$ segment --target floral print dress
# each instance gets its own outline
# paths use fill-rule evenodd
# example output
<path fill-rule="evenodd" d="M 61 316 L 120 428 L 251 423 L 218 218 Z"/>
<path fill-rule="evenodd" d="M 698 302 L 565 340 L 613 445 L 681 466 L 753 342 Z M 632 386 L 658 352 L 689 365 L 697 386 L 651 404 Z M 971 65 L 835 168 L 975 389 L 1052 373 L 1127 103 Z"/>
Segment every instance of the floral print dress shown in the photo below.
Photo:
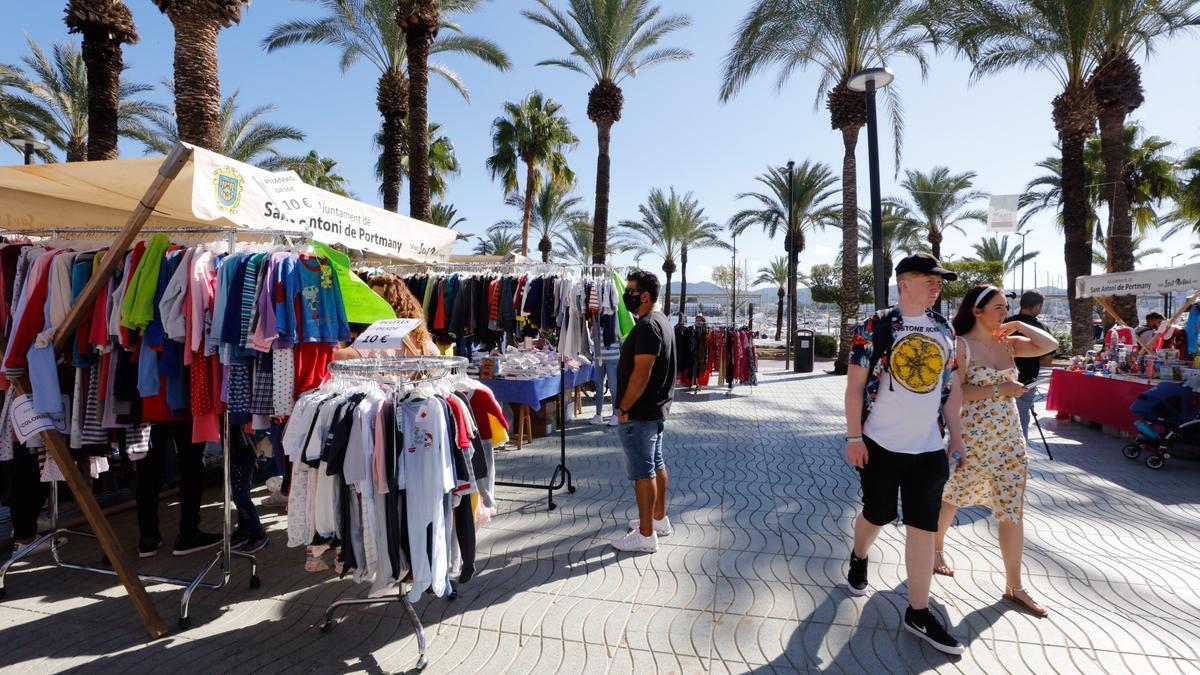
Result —
<path fill-rule="evenodd" d="M 943 500 L 958 507 L 989 506 L 996 520 L 1002 522 L 1019 522 L 1022 518 L 1027 469 L 1026 449 L 1015 400 L 1011 398 L 988 398 L 980 400 L 963 402 L 962 429 L 966 466 L 952 475 L 945 488 Z M 996 369 L 984 366 L 970 366 L 965 384 L 989 388 L 1016 379 L 1016 367 Z"/>

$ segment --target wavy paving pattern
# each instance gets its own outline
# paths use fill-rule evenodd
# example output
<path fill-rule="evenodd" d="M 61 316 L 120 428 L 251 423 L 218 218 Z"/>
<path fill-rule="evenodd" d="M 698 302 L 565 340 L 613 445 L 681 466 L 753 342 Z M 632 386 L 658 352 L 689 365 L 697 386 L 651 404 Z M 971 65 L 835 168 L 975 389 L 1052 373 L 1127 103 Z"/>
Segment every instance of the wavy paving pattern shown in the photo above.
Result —
<path fill-rule="evenodd" d="M 871 596 L 851 599 L 841 588 L 858 493 L 856 478 L 840 457 L 842 379 L 772 372 L 754 389 L 680 396 L 670 423 L 671 515 L 676 531 L 654 556 L 616 555 L 607 543 L 635 512 L 619 449 L 608 427 L 571 428 L 570 463 L 580 490 L 557 497 L 558 511 L 546 512 L 543 492 L 504 490 L 501 517 L 480 534 L 477 577 L 451 602 L 424 599 L 417 607 L 428 632 L 430 672 L 460 673 L 955 672 L 989 673 L 1200 672 L 1200 465 L 1177 462 L 1158 473 L 1120 457 L 1119 443 L 1084 428 L 1045 421 L 1057 462 L 1034 448 L 1027 515 L 1027 585 L 1055 611 L 1049 620 L 1034 620 L 999 602 L 1003 581 L 994 525 L 982 509 L 962 510 L 946 547 L 959 574 L 935 581 L 935 605 L 969 647 L 962 659 L 943 657 L 898 630 L 905 603 L 902 532 L 887 527 L 873 555 Z M 262 588 L 248 591 L 241 575 L 225 590 L 198 593 L 193 601 L 194 629 L 146 645 L 127 603 L 107 578 L 42 568 L 37 559 L 10 574 L 8 598 L 0 605 L 0 670 L 16 672 L 394 672 L 413 667 L 417 655 L 416 638 L 396 605 L 348 611 L 328 636 L 314 630 L 327 604 L 357 590 L 348 583 L 302 570 L 302 552 L 283 547 L 283 518 L 268 517 L 275 544 L 261 555 Z M 523 450 L 503 453 L 497 461 L 504 478 L 541 481 L 555 461 L 556 444 L 543 440 Z M 165 558 L 143 563 L 155 573 L 183 573 L 198 561 Z M 164 586 L 150 589 L 164 616 L 173 616 L 179 592 Z M 137 541 L 132 513 L 116 517 L 132 551 Z M 71 542 L 71 556 L 94 561 L 100 553 L 83 542 Z M 216 505 L 208 506 L 205 517 L 217 521 Z"/>

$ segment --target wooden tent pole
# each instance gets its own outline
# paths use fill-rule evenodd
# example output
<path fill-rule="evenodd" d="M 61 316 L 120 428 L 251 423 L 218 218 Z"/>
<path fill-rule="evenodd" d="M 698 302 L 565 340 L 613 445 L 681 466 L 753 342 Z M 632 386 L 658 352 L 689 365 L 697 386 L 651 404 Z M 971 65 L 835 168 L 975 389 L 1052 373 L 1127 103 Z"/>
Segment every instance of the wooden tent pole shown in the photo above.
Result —
<path fill-rule="evenodd" d="M 1117 325 L 1124 327 L 1129 327 L 1111 305 L 1106 297 L 1097 297 L 1093 299 L 1104 308 L 1114 319 Z M 1134 331 L 1134 338 L 1142 347 L 1146 354 L 1151 355 L 1155 354 L 1156 350 L 1151 347 Z"/>
<path fill-rule="evenodd" d="M 90 486 L 80 472 L 61 434 L 55 429 L 39 433 L 43 443 L 63 475 L 81 510 L 118 577 L 125 588 L 151 639 L 156 639 L 168 633 L 166 627 L 149 597 L 141 580 L 131 565 L 103 511 L 95 499 Z M 55 351 L 61 354 L 67 346 L 86 310 L 92 306 L 118 264 L 123 263 L 125 253 L 153 212 L 155 207 L 192 155 L 192 150 L 178 143 L 161 165 L 154 180 L 109 249 L 102 262 L 70 309 L 64 321 L 55 334 Z M 28 376 L 23 374 L 11 379 L 10 396 L 20 396 L 31 392 Z"/>

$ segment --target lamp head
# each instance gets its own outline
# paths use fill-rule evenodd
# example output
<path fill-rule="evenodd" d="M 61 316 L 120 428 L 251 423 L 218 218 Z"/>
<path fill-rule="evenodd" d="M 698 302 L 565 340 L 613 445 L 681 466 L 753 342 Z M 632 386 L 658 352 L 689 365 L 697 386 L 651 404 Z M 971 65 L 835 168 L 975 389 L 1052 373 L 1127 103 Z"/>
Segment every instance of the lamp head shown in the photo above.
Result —
<path fill-rule="evenodd" d="M 873 89 L 878 90 L 887 87 L 894 79 L 894 73 L 889 68 L 883 67 L 877 67 L 863 69 L 853 74 L 847 82 L 847 86 L 852 90 L 866 92 L 869 83 L 873 83 Z"/>

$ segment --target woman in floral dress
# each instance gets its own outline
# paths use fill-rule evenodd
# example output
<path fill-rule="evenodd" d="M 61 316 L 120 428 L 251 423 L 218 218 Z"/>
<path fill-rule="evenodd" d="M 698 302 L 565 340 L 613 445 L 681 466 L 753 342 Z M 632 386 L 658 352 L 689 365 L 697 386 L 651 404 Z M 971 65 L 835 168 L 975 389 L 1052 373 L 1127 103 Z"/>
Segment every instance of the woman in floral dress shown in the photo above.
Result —
<path fill-rule="evenodd" d="M 1005 322 L 1008 312 L 1007 300 L 1002 290 L 993 286 L 978 286 L 966 294 L 953 321 L 958 340 L 959 366 L 955 374 L 963 391 L 962 430 L 966 455 L 963 459 L 963 468 L 952 475 L 945 488 L 935 544 L 935 573 L 952 577 L 955 571 L 947 565 L 943 554 L 945 537 L 959 507 L 988 506 L 999 525 L 999 543 L 1006 575 L 1006 587 L 1003 598 L 1040 617 L 1048 616 L 1048 610 L 1031 596 L 1022 586 L 1023 510 L 1027 471 L 1026 446 L 1015 401 L 1026 389 L 1017 382 L 1017 370 L 1013 357 L 1035 357 L 1056 350 L 1057 340 L 1047 332 L 1020 322 Z"/>

